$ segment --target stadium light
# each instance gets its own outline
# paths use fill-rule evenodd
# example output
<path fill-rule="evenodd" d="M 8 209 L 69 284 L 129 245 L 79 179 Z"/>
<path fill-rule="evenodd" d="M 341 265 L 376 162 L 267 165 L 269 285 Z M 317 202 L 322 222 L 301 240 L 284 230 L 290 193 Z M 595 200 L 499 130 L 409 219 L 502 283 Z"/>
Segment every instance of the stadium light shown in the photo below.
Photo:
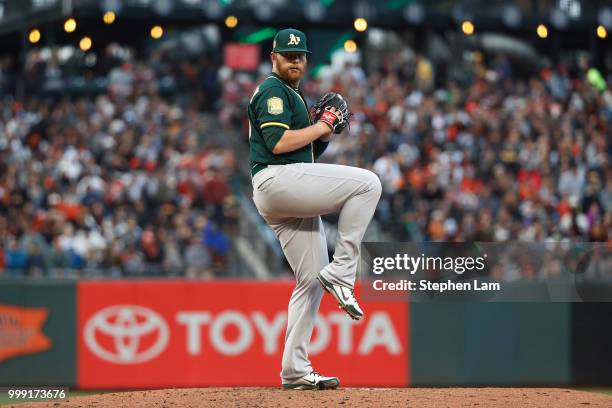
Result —
<path fill-rule="evenodd" d="M 475 30 L 474 24 L 471 21 L 467 20 L 462 23 L 462 30 L 465 35 L 469 35 L 468 36 L 473 34 Z"/>
<path fill-rule="evenodd" d="M 355 30 L 359 32 L 363 32 L 367 30 L 368 24 L 366 19 L 359 17 L 361 18 L 356 18 L 354 21 L 354 26 Z"/>
<path fill-rule="evenodd" d="M 39 30 L 37 29 L 32 29 L 29 34 L 28 39 L 30 43 L 34 44 L 39 42 L 41 38 L 41 34 Z"/>
<path fill-rule="evenodd" d="M 162 37 L 163 35 L 163 29 L 161 26 L 157 25 L 155 26 L 153 26 L 150 31 L 150 34 L 153 39 L 158 39 Z"/>
<path fill-rule="evenodd" d="M 235 28 L 238 24 L 238 18 L 232 15 L 231 15 L 227 17 L 226 16 L 225 23 L 226 27 L 231 28 Z"/>
<path fill-rule="evenodd" d="M 87 37 L 83 37 L 80 41 L 79 46 L 82 51 L 87 51 L 91 48 L 92 44 L 92 42 L 91 38 L 86 36 Z"/>
<path fill-rule="evenodd" d="M 596 30 L 597 36 L 601 39 L 606 39 L 607 37 L 607 32 L 606 28 L 602 25 L 599 25 Z"/>
<path fill-rule="evenodd" d="M 344 50 L 349 53 L 353 53 L 357 51 L 357 45 L 355 41 L 351 39 L 344 41 Z"/>
<path fill-rule="evenodd" d="M 106 11 L 103 16 L 103 20 L 105 24 L 113 24 L 116 18 L 116 16 L 114 12 L 112 11 Z"/>
<path fill-rule="evenodd" d="M 69 18 L 65 21 L 64 25 L 64 29 L 67 33 L 71 33 L 75 31 L 77 27 L 77 23 L 75 19 L 73 18 Z"/>
<path fill-rule="evenodd" d="M 548 37 L 548 28 L 543 24 L 539 24 L 536 31 L 538 36 L 539 37 L 543 39 Z"/>

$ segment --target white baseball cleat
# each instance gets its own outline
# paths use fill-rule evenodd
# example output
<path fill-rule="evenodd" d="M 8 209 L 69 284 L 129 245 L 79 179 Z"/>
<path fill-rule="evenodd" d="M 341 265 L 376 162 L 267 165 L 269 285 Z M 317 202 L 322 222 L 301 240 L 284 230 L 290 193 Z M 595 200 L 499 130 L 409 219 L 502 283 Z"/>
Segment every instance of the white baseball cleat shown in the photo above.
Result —
<path fill-rule="evenodd" d="M 310 373 L 293 381 L 283 382 L 282 386 L 284 390 L 320 390 L 335 389 L 339 386 L 340 382 L 337 377 L 329 377 L 323 376 L 315 371 Z"/>
<path fill-rule="evenodd" d="M 323 289 L 332 294 L 338 303 L 340 308 L 344 310 L 353 320 L 360 320 L 364 314 L 358 303 L 353 290 L 342 286 L 333 284 L 327 280 L 319 273 L 317 277 L 323 288 Z"/>

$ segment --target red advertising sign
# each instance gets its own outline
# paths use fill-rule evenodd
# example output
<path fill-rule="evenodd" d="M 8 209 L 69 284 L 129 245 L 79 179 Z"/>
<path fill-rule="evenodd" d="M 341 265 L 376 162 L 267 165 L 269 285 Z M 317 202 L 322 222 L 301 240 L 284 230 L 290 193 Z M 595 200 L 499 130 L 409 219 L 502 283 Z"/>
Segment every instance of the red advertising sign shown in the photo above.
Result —
<path fill-rule="evenodd" d="M 292 282 L 243 282 L 117 281 L 113 282 L 82 282 L 78 284 L 78 352 L 77 375 L 79 388 L 101 389 L 207 386 L 279 386 L 281 360 L 287 315 L 287 305 L 293 286 Z M 325 295 L 309 351 L 314 367 L 318 372 L 339 377 L 343 386 L 405 386 L 409 384 L 408 303 L 362 303 L 367 318 L 356 323 L 338 309 L 331 296 Z"/>
<path fill-rule="evenodd" d="M 254 44 L 245 44 L 231 43 L 224 46 L 224 63 L 226 66 L 235 70 L 255 70 L 258 68 L 260 61 L 260 49 L 258 45 Z"/>

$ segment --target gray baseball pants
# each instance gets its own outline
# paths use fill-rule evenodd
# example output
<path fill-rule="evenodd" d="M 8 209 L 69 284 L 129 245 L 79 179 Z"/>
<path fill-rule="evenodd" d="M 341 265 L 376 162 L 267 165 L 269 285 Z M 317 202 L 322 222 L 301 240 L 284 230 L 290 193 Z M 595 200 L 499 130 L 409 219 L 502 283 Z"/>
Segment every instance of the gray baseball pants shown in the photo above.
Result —
<path fill-rule="evenodd" d="M 296 284 L 289 302 L 287 328 L 282 363 L 281 379 L 289 381 L 304 376 L 312 371 L 307 351 L 322 296 L 323 290 L 316 277 L 319 272 L 330 282 L 353 289 L 355 282 L 361 241 L 375 210 L 381 194 L 381 182 L 373 172 L 359 168 L 332 164 L 310 163 L 297 163 L 285 165 L 270 165 L 253 176 L 254 202 L 259 212 L 277 235 L 285 255 L 295 275 Z M 333 262 L 329 262 L 326 240 L 320 215 L 339 212 L 338 233 Z"/>

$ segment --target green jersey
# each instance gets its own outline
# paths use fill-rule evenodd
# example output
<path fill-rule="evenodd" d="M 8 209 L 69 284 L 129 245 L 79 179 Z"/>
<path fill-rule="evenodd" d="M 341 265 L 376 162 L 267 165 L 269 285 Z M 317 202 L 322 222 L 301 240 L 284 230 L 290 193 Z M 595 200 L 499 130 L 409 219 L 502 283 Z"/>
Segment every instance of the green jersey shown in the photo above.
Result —
<path fill-rule="evenodd" d="M 282 136 L 285 130 L 298 130 L 311 125 L 309 110 L 306 102 L 299 89 L 292 87 L 276 74 L 272 73 L 269 77 L 264 80 L 256 89 L 250 101 L 248 109 L 251 173 L 253 176 L 269 164 L 285 164 L 305 162 L 312 164 L 323 152 L 329 143 L 317 140 L 299 149 L 289 152 L 278 154 L 273 154 L 273 149 Z"/>

